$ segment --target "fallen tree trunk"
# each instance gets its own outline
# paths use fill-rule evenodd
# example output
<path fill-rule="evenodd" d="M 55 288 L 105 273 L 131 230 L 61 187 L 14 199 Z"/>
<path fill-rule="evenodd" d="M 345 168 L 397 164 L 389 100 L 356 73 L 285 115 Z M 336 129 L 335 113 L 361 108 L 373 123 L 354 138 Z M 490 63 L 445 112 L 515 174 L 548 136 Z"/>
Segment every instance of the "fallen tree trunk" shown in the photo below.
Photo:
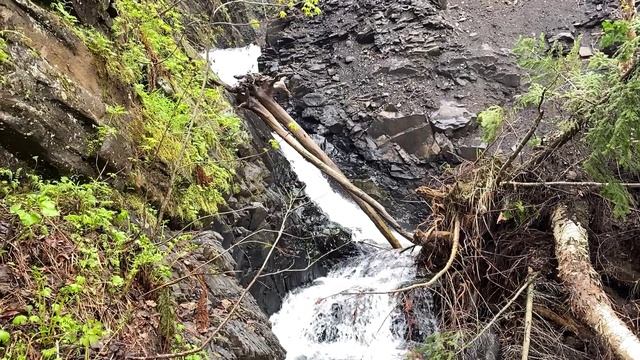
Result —
<path fill-rule="evenodd" d="M 571 304 L 573 312 L 581 318 L 619 358 L 626 360 L 640 359 L 640 341 L 614 311 L 610 301 L 603 289 L 598 273 L 594 270 L 590 263 L 587 230 L 577 219 L 576 212 L 572 211 L 565 205 L 561 203 L 555 210 L 552 217 L 552 222 L 555 240 L 555 252 L 558 263 L 559 276 L 571 293 Z"/>
<path fill-rule="evenodd" d="M 283 108 L 274 100 L 272 84 L 268 83 L 263 83 L 253 88 L 251 93 L 267 111 L 271 113 L 276 120 L 290 132 L 303 147 L 313 155 L 331 168 L 339 175 L 346 178 L 337 165 L 332 160 L 311 138 Z M 369 217 L 393 248 L 401 248 L 401 245 L 378 212 L 358 196 L 354 196 L 350 191 L 350 194 L 353 199 Z M 388 223 L 404 237 L 413 242 L 413 236 L 402 228 L 394 219 L 393 221 Z"/>
<path fill-rule="evenodd" d="M 335 170 L 306 149 L 279 123 L 270 111 L 265 108 L 262 104 L 250 96 L 242 106 L 256 113 L 277 134 L 290 145 L 307 160 L 317 167 L 323 172 L 336 181 L 355 198 L 367 205 L 377 216 L 390 224 L 394 227 L 401 229 L 400 225 L 386 211 L 382 205 L 363 191 L 354 185 L 341 173 Z M 394 236 L 395 244 L 390 242 L 393 248 L 398 248 L 402 247 Z"/>

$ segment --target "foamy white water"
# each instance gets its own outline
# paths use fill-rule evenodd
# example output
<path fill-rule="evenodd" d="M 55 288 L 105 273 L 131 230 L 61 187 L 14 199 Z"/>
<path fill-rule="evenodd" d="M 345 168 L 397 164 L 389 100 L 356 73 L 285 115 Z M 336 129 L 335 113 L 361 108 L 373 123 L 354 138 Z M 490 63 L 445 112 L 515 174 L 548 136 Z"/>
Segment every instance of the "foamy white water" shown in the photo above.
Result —
<path fill-rule="evenodd" d="M 406 253 L 399 256 L 396 251 L 383 251 L 365 253 L 338 266 L 325 277 L 315 280 L 311 286 L 293 291 L 284 300 L 281 310 L 270 318 L 274 332 L 287 352 L 287 359 L 306 359 L 311 360 L 346 359 L 403 359 L 406 353 L 403 339 L 407 325 L 395 298 L 388 295 L 333 295 L 343 291 L 393 290 L 415 276 L 414 258 Z"/>
<path fill-rule="evenodd" d="M 282 151 L 300 180 L 306 185 L 306 193 L 327 215 L 329 219 L 351 230 L 354 241 L 374 243 L 379 249 L 364 245 L 360 255 L 339 264 L 325 277 L 317 279 L 307 287 L 297 289 L 288 294 L 284 300 L 281 309 L 270 318 L 274 332 L 287 352 L 287 360 L 381 360 L 404 359 L 406 352 L 404 338 L 407 326 L 396 297 L 385 294 L 377 295 L 350 295 L 343 292 L 376 291 L 392 290 L 415 278 L 414 258 L 409 252 L 402 254 L 390 249 L 386 240 L 371 221 L 353 201 L 334 191 L 329 182 L 319 169 L 308 162 L 285 142 L 276 137 L 280 144 Z M 257 59 L 260 55 L 260 48 L 254 45 L 245 48 L 231 49 L 217 49 L 209 51 L 209 59 L 213 70 L 226 84 L 235 85 L 239 76 L 258 71 Z M 396 235 L 403 245 L 408 246 L 412 244 Z"/>
<path fill-rule="evenodd" d="M 261 53 L 261 48 L 254 44 L 239 48 L 217 49 L 210 50 L 208 55 L 210 64 L 212 69 L 224 83 L 233 86 L 239 82 L 235 77 L 258 72 L 258 64 L 257 60 Z"/>
<path fill-rule="evenodd" d="M 325 213 L 329 219 L 352 231 L 353 240 L 358 241 L 370 242 L 383 247 L 388 247 L 388 242 L 375 226 L 371 220 L 360 208 L 357 204 L 350 199 L 346 198 L 334 190 L 324 174 L 315 166 L 305 159 L 289 145 L 275 134 L 273 134 L 280 145 L 281 150 L 289 162 L 300 181 L 306 185 L 305 191 L 309 198 L 317 204 Z M 396 233 L 396 236 L 404 247 L 414 245 Z"/>

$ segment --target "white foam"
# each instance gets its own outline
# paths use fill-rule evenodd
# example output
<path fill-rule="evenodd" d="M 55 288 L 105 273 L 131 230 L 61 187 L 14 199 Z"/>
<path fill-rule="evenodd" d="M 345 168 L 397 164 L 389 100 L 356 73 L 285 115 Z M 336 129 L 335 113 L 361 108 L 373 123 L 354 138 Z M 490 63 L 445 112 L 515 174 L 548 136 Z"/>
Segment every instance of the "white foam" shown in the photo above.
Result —
<path fill-rule="evenodd" d="M 256 45 L 252 44 L 245 47 L 238 48 L 218 49 L 214 49 L 210 50 L 208 55 L 211 68 L 219 77 L 221 81 L 229 85 L 234 86 L 239 82 L 235 77 L 259 72 L 257 59 L 261 54 L 261 48 Z"/>
<path fill-rule="evenodd" d="M 375 226 L 368 216 L 364 213 L 356 203 L 340 194 L 335 191 L 324 174 L 315 166 L 309 162 L 283 140 L 274 135 L 280 145 L 281 150 L 290 163 L 298 177 L 306 186 L 305 191 L 309 198 L 313 201 L 325 212 L 329 219 L 352 231 L 353 239 L 357 241 L 371 242 L 377 245 L 385 247 L 389 246 L 388 242 Z M 395 232 L 396 236 L 404 247 L 414 245 Z"/>

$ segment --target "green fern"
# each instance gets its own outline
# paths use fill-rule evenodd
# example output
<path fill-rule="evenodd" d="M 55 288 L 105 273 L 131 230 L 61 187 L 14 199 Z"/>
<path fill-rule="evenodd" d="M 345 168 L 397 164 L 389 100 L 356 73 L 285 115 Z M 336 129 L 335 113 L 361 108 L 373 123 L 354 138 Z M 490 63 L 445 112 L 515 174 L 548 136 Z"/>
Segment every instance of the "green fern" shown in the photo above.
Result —
<path fill-rule="evenodd" d="M 478 118 L 479 124 L 482 130 L 482 137 L 484 141 L 488 143 L 494 141 L 497 136 L 501 126 L 504 119 L 505 113 L 503 108 L 499 106 L 492 106 L 478 114 Z"/>

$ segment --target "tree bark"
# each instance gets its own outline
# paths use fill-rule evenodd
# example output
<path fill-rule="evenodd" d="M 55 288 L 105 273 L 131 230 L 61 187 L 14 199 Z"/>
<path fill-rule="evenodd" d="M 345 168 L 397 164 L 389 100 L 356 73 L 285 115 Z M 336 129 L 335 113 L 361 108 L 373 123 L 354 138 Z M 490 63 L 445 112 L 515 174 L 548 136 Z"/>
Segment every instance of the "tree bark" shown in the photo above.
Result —
<path fill-rule="evenodd" d="M 388 227 L 384 223 L 385 221 L 395 227 L 399 227 L 399 225 L 386 211 L 382 205 L 363 191 L 351 183 L 341 172 L 337 171 L 310 152 L 295 139 L 276 119 L 270 111 L 254 98 L 249 97 L 243 105 L 245 107 L 251 110 L 259 116 L 277 134 L 290 145 L 307 160 L 309 161 L 330 177 L 340 184 L 353 198 L 366 205 L 384 225 L 388 231 Z M 401 247 L 399 241 L 393 237 L 395 243 L 388 239 L 392 247 L 397 248 Z"/>
<path fill-rule="evenodd" d="M 552 222 L 556 246 L 555 252 L 558 263 L 559 276 L 571 293 L 570 299 L 573 312 L 583 320 L 620 359 L 629 360 L 640 359 L 640 341 L 621 319 L 617 315 L 613 309 L 610 301 L 603 289 L 599 276 L 590 263 L 587 231 L 583 225 L 586 221 L 579 222 L 576 211 L 570 211 L 566 204 L 561 204 L 555 210 L 552 217 Z"/>
<path fill-rule="evenodd" d="M 252 93 L 265 109 L 272 114 L 275 119 L 283 126 L 288 129 L 302 146 L 313 155 L 336 172 L 340 176 L 346 178 L 337 165 L 331 159 L 311 138 L 283 108 L 274 100 L 271 89 L 264 89 L 262 85 L 252 89 Z M 358 196 L 356 196 L 350 192 L 350 194 L 353 199 L 369 217 L 393 248 L 401 248 L 401 245 L 378 212 Z M 413 242 L 413 236 L 402 228 L 394 219 L 393 222 L 386 221 L 393 227 L 403 236 Z"/>

